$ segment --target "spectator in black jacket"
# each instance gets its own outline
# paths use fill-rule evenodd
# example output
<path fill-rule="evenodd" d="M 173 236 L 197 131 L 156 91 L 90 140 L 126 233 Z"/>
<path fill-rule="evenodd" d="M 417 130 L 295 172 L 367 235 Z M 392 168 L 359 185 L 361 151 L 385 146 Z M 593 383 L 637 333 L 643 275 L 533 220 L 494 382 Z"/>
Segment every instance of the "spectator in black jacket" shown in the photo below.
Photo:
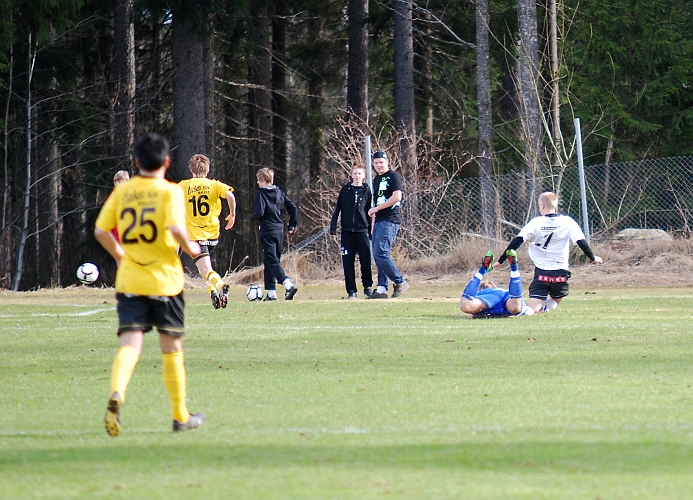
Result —
<path fill-rule="evenodd" d="M 355 278 L 355 258 L 358 253 L 361 269 L 361 280 L 365 296 L 370 297 L 373 283 L 371 264 L 371 244 L 370 240 L 371 224 L 371 218 L 366 214 L 372 203 L 372 195 L 368 185 L 364 183 L 366 173 L 363 165 L 357 165 L 351 170 L 352 182 L 345 184 L 340 191 L 332 217 L 330 228 L 330 235 L 336 235 L 338 217 L 341 211 L 341 254 L 348 299 L 357 299 L 357 290 Z"/>
<path fill-rule="evenodd" d="M 273 184 L 274 172 L 268 168 L 261 168 L 256 175 L 259 187 L 254 200 L 254 211 L 250 217 L 251 221 L 259 220 L 259 227 L 264 256 L 264 285 L 267 292 L 264 301 L 276 300 L 276 282 L 282 283 L 285 288 L 285 300 L 292 300 L 296 293 L 297 289 L 286 274 L 280 264 L 284 233 L 284 223 L 282 216 L 285 207 L 290 217 L 288 229 L 289 235 L 295 231 L 297 224 L 297 207 L 282 190 Z"/>

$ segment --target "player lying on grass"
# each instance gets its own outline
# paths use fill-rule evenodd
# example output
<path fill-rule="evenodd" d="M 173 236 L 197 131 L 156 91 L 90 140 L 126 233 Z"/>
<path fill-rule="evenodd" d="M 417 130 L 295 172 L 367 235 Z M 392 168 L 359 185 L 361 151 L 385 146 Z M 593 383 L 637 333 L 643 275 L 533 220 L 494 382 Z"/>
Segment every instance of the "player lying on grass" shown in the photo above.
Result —
<path fill-rule="evenodd" d="M 493 269 L 493 253 L 488 250 L 479 270 L 470 281 L 464 290 L 460 303 L 460 307 L 463 312 L 467 313 L 473 318 L 504 317 L 535 314 L 533 310 L 524 303 L 521 278 L 517 261 L 517 256 L 515 250 L 508 250 L 506 254 L 510 265 L 510 282 L 507 290 L 496 287 L 488 282 L 482 283 L 485 274 Z"/>
<path fill-rule="evenodd" d="M 558 198 L 556 194 L 551 192 L 543 192 L 538 199 L 538 207 L 541 215 L 534 218 L 522 228 L 517 237 L 513 239 L 506 249 L 506 253 L 498 259 L 497 266 L 503 263 L 508 250 L 517 250 L 524 241 L 533 241 L 529 248 L 529 256 L 535 266 L 534 278 L 529 287 L 530 300 L 528 305 L 536 312 L 547 312 L 555 308 L 562 299 L 568 295 L 569 291 L 568 281 L 571 276 L 569 269 L 569 245 L 570 241 L 577 245 L 592 262 L 599 264 L 603 263 L 602 258 L 593 254 L 584 234 L 575 220 L 568 216 L 557 214 Z"/>

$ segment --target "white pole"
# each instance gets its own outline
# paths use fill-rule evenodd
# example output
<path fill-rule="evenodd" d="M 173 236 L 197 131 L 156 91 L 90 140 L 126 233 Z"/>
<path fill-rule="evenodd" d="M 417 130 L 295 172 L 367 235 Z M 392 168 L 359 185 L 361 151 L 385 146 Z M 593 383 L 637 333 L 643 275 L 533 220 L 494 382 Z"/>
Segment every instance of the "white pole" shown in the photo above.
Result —
<path fill-rule="evenodd" d="M 373 193 L 372 184 L 372 169 L 371 136 L 367 135 L 365 139 L 365 147 L 366 169 L 366 178 L 368 185 Z M 373 200 L 372 203 L 373 206 Z"/>
<path fill-rule="evenodd" d="M 375 198 L 373 195 L 372 163 L 371 140 L 371 136 L 367 135 L 365 139 L 365 147 L 366 169 L 366 179 L 372 195 L 371 198 L 371 208 L 373 207 L 375 202 Z M 371 242 L 371 262 L 374 262 L 374 254 Z"/>
<path fill-rule="evenodd" d="M 583 230 L 586 240 L 589 246 L 590 241 L 586 191 L 583 155 L 581 133 L 580 119 L 575 117 L 574 121 L 576 138 L 576 145 L 578 161 L 578 166 L 580 189 Z"/>

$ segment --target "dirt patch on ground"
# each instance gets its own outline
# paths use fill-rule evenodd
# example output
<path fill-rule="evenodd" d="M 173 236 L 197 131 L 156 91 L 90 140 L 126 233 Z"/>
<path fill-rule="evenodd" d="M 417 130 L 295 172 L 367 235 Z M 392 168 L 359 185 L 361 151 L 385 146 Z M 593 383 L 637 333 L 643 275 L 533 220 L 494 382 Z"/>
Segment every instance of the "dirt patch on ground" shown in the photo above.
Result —
<path fill-rule="evenodd" d="M 571 268 L 572 276 L 570 282 L 571 286 L 587 287 L 621 288 L 626 287 L 668 287 L 677 288 L 693 286 L 693 272 L 689 271 L 672 273 L 645 265 L 627 266 L 608 263 L 601 266 L 594 266 L 582 265 Z M 450 274 L 433 276 L 414 274 L 404 276 L 412 286 L 427 284 L 458 285 L 463 288 L 471 277 L 473 270 L 465 274 Z M 533 271 L 522 271 L 522 280 L 526 287 L 533 280 Z M 497 280 L 495 275 L 488 275 L 492 279 Z M 498 286 L 506 286 L 501 281 Z M 501 275 L 497 275 L 499 280 Z"/>
<path fill-rule="evenodd" d="M 596 255 L 601 256 L 605 261 L 603 265 L 588 264 L 580 249 L 575 246 L 572 250 L 573 259 L 571 284 L 580 287 L 689 287 L 693 286 L 693 241 L 687 240 L 659 241 L 633 241 L 607 240 L 592 243 L 592 247 Z M 435 284 L 464 286 L 478 266 L 485 251 L 479 245 L 463 245 L 440 257 L 415 260 L 398 259 L 398 264 L 407 281 L 413 286 Z M 311 262 L 310 256 L 293 255 L 284 265 L 287 272 L 297 283 L 306 285 L 319 284 L 343 284 L 343 274 L 338 260 L 330 266 L 320 265 Z M 225 276 L 226 283 L 239 285 L 254 282 L 262 283 L 262 265 Z M 524 244 L 518 251 L 523 281 L 527 286 L 532 279 L 533 269 Z M 188 288 L 203 288 L 204 284 L 199 277 L 189 276 Z M 378 272 L 373 265 L 374 280 Z"/>

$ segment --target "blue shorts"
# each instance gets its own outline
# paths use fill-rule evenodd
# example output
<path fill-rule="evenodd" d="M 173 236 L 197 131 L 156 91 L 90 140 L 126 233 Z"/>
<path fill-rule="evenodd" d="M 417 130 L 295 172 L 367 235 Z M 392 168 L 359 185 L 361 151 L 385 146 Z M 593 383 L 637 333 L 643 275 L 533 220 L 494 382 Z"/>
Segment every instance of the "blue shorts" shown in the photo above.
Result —
<path fill-rule="evenodd" d="M 477 314 L 485 316 L 513 316 L 505 307 L 506 301 L 511 298 L 508 290 L 493 288 L 487 288 L 478 292 L 475 297 L 488 306 L 488 308 Z"/>

